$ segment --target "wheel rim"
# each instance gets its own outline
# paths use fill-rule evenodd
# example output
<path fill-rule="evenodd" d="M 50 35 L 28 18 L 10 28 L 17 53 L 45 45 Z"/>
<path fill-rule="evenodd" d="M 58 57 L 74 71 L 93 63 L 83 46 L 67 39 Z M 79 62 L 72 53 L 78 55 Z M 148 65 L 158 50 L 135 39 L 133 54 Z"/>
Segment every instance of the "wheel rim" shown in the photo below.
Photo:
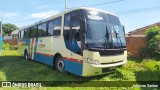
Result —
<path fill-rule="evenodd" d="M 58 69 L 61 71 L 63 71 L 64 67 L 64 65 L 63 61 L 59 61 L 58 64 Z"/>

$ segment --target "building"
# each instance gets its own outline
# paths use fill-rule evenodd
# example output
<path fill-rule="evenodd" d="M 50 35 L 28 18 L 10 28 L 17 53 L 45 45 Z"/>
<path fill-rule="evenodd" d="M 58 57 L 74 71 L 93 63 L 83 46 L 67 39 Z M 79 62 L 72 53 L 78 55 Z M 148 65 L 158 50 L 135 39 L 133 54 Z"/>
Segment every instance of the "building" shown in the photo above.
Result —
<path fill-rule="evenodd" d="M 18 44 L 17 40 L 18 38 L 18 30 L 14 30 L 11 34 L 11 36 L 5 36 L 3 37 L 3 41 L 4 43 L 8 43 L 9 45 L 13 46 Z"/>
<path fill-rule="evenodd" d="M 158 23 L 153 24 L 137 29 L 130 32 L 128 33 L 130 34 L 126 34 L 126 38 L 127 48 L 128 52 L 132 54 L 134 56 L 140 56 L 139 50 L 141 49 L 139 48 L 145 47 L 147 44 L 147 39 L 144 33 L 148 28 L 158 25 L 156 26 L 160 26 L 160 22 Z"/>
<path fill-rule="evenodd" d="M 11 34 L 12 38 L 17 39 L 18 39 L 18 30 L 14 30 Z"/>

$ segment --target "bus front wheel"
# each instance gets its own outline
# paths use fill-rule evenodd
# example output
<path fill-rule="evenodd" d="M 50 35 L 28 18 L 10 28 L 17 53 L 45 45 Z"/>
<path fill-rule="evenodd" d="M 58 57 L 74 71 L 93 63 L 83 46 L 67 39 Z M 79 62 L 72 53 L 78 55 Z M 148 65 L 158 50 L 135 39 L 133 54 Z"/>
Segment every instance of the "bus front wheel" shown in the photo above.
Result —
<path fill-rule="evenodd" d="M 64 70 L 64 66 L 65 66 L 64 62 L 61 56 L 59 56 L 56 58 L 56 62 L 55 66 L 57 71 L 62 72 L 66 72 Z"/>

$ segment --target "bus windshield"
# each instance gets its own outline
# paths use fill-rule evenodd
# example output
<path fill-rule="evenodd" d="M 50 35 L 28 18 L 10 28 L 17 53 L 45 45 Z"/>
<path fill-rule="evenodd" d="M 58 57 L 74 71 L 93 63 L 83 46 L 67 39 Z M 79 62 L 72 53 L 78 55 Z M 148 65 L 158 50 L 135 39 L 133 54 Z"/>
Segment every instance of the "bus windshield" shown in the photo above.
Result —
<path fill-rule="evenodd" d="M 119 18 L 113 15 L 104 13 L 103 12 L 91 11 L 85 11 L 86 13 L 86 30 L 87 28 L 86 33 L 87 31 L 86 36 L 86 45 L 88 49 L 96 48 L 103 49 L 115 49 L 126 48 L 125 35 L 124 29 L 122 25 L 120 23 Z"/>

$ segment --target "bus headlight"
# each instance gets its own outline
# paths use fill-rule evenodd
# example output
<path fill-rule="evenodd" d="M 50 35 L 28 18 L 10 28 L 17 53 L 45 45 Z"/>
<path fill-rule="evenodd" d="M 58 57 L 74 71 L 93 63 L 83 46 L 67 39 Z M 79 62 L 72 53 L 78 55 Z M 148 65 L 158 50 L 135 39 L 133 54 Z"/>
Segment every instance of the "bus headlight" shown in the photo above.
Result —
<path fill-rule="evenodd" d="M 86 63 L 93 64 L 100 65 L 100 62 L 99 61 L 94 59 L 84 58 L 84 60 Z"/>
<path fill-rule="evenodd" d="M 124 58 L 123 61 L 126 61 L 127 59 L 128 58 Z"/>

